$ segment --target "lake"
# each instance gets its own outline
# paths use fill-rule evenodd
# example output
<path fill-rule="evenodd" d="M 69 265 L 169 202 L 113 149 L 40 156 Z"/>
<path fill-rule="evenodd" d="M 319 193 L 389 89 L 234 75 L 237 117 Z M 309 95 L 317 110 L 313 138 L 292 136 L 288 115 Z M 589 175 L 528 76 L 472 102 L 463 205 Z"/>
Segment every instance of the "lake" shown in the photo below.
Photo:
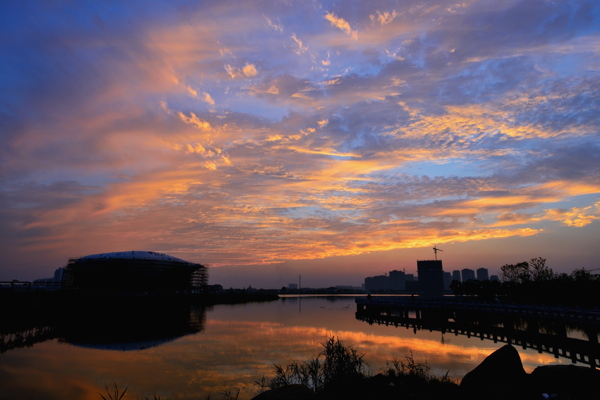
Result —
<path fill-rule="evenodd" d="M 275 301 L 187 308 L 183 310 L 121 310 L 101 316 L 94 312 L 71 316 L 68 321 L 39 323 L 34 327 L 24 326 L 20 332 L 3 333 L 3 345 L 0 357 L 0 399 L 79 399 L 100 400 L 106 386 L 112 389 L 115 384 L 122 390 L 128 387 L 125 399 L 152 399 L 159 396 L 162 400 L 183 399 L 220 399 L 225 391 L 239 393 L 239 400 L 249 399 L 258 393 L 257 380 L 274 375 L 273 364 L 287 365 L 291 360 L 304 361 L 317 355 L 328 337 L 334 336 L 364 354 L 369 373 L 374 374 L 386 368 L 386 361 L 411 357 L 428 365 L 431 373 L 440 377 L 446 374 L 458 380 L 475 367 L 488 355 L 504 345 L 493 341 L 442 332 L 373 324 L 358 320 L 355 315 L 357 309 L 354 296 L 288 296 Z M 556 364 L 570 364 L 571 360 L 518 347 L 526 372 L 531 372 L 537 365 Z"/>

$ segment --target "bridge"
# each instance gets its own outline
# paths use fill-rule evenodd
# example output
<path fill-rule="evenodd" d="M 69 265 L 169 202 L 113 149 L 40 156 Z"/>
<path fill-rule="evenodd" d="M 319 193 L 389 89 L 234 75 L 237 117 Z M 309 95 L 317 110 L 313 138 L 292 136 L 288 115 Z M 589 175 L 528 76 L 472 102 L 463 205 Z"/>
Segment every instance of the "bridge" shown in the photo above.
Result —
<path fill-rule="evenodd" d="M 594 367 L 600 366 L 600 347 L 598 343 L 598 334 L 600 330 L 600 312 L 596 310 L 504 304 L 473 303 L 452 299 L 425 299 L 401 297 L 356 298 L 357 307 L 356 318 L 364 322 L 406 327 L 416 330 L 425 329 L 490 340 L 527 348 L 565 358 Z M 578 337 L 571 337 L 575 330 Z"/>

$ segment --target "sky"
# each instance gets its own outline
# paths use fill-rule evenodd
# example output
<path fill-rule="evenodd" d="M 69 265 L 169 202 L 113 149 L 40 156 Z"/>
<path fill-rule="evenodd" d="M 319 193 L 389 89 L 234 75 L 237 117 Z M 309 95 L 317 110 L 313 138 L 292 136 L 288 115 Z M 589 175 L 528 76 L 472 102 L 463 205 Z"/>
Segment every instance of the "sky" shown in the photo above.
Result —
<path fill-rule="evenodd" d="M 416 259 L 433 259 L 436 245 L 445 270 L 486 267 L 496 274 L 501 266 L 543 256 L 555 272 L 600 268 L 600 4 L 597 0 L 309 1 L 56 1 L 2 1 L 0 26 L 0 280 L 48 278 L 71 257 L 115 251 L 142 250 L 157 251 L 209 266 L 210 282 L 236 287 L 280 287 L 302 279 L 302 286 L 360 285 L 364 278 L 397 269 L 416 274 Z"/>

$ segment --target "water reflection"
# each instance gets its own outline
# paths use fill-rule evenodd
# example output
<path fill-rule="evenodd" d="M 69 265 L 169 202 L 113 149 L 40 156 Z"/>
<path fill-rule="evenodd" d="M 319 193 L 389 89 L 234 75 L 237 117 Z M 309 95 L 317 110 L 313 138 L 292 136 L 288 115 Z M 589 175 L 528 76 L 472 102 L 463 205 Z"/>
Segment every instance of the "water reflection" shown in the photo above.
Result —
<path fill-rule="evenodd" d="M 82 329 L 75 339 L 67 332 L 70 326 L 57 323 L 55 318 L 37 317 L 38 325 L 15 324 L 25 333 L 29 329 L 40 331 L 29 336 L 40 340 L 0 354 L 0 398 L 38 399 L 61 400 L 67 398 L 98 400 L 105 385 L 116 383 L 122 388 L 129 387 L 126 398 L 153 398 L 157 396 L 166 400 L 195 400 L 209 398 L 221 398 L 221 392 L 240 389 L 239 400 L 250 399 L 259 390 L 255 384 L 263 375 L 273 376 L 273 364 L 285 364 L 292 360 L 306 360 L 317 355 L 328 336 L 334 335 L 365 354 L 369 372 L 375 374 L 386 367 L 386 361 L 410 356 L 429 365 L 433 374 L 440 376 L 447 373 L 458 380 L 501 345 L 464 336 L 422 329 L 415 332 L 412 328 L 369 324 L 355 318 L 356 306 L 353 297 L 303 297 L 282 299 L 278 301 L 194 308 L 187 304 L 160 308 L 160 303 L 140 313 L 141 304 L 126 311 L 129 315 L 138 312 L 141 317 L 126 325 L 126 320 L 115 320 L 113 315 L 126 314 L 117 302 L 111 313 L 97 313 L 88 306 L 80 305 L 60 311 L 72 325 L 85 318 L 94 328 Z M 172 339 L 154 347 L 140 346 L 138 335 L 112 336 L 110 332 L 140 328 L 141 333 L 162 329 Z M 553 356 L 528 349 L 520 352 L 526 370 L 530 372 L 535 366 L 557 362 Z M 134 351 L 115 351 L 114 343 L 142 347 Z M 111 337 L 112 348 L 104 345 L 103 335 L 95 334 L 96 329 Z"/>
<path fill-rule="evenodd" d="M 422 330 L 437 331 L 442 332 L 442 342 L 446 333 L 492 341 L 496 343 L 508 343 L 526 349 L 530 348 L 542 353 L 551 354 L 555 357 L 568 359 L 575 363 L 582 363 L 594 367 L 600 366 L 600 347 L 598 343 L 599 326 L 591 323 L 577 323 L 535 316 L 521 316 L 510 314 L 498 314 L 473 310 L 432 309 L 422 308 L 415 303 L 409 302 L 401 303 L 398 307 L 388 306 L 381 307 L 376 300 L 359 302 L 356 314 L 357 319 L 372 324 L 411 328 L 415 332 Z"/>
<path fill-rule="evenodd" d="M 57 308 L 43 312 L 20 308 L 14 318 L 5 318 L 0 329 L 0 353 L 19 348 L 31 347 L 36 344 L 55 339 L 62 343 L 91 348 L 127 351 L 151 348 L 203 330 L 205 321 L 205 307 L 200 305 L 146 298 L 116 298 L 65 305 L 64 303 L 56 304 Z"/>
<path fill-rule="evenodd" d="M 161 345 L 179 338 L 202 331 L 205 319 L 205 310 L 204 306 L 180 305 L 176 307 L 155 306 L 151 307 L 146 306 L 142 308 L 136 305 L 120 305 L 118 309 L 94 308 L 87 310 L 86 314 L 77 319 L 66 319 L 57 328 L 59 341 L 79 346 L 101 349 L 123 350 L 123 351 L 144 349 Z"/>

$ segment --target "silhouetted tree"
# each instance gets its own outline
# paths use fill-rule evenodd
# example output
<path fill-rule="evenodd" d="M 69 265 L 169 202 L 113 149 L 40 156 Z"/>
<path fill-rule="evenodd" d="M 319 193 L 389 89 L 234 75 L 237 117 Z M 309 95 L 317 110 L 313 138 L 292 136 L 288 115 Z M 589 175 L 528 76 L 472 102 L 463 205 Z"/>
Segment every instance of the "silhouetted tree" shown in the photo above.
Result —
<path fill-rule="evenodd" d="M 600 293 L 600 275 L 591 273 L 591 271 L 582 268 L 574 270 L 571 274 L 563 273 L 554 273 L 546 264 L 546 259 L 538 257 L 515 264 L 506 264 L 501 267 L 501 281 L 483 281 L 471 280 L 464 282 L 452 281 L 450 288 L 455 296 L 472 296 L 484 301 L 494 301 L 501 300 L 522 303 L 528 303 L 593 307 L 600 307 L 600 298 L 595 294 Z"/>
<path fill-rule="evenodd" d="M 525 261 L 517 264 L 506 264 L 501 267 L 501 278 L 503 282 L 523 283 L 531 279 L 531 272 L 529 268 L 529 263 Z"/>
<path fill-rule="evenodd" d="M 530 259 L 528 264 L 531 271 L 531 279 L 535 282 L 549 281 L 554 278 L 554 273 L 550 268 L 546 266 L 546 259 L 540 257 Z"/>
<path fill-rule="evenodd" d="M 583 268 L 579 269 L 577 269 L 572 272 L 572 276 L 576 283 L 577 282 L 596 282 L 600 281 L 600 275 L 594 274 L 593 274 L 589 271 Z"/>

